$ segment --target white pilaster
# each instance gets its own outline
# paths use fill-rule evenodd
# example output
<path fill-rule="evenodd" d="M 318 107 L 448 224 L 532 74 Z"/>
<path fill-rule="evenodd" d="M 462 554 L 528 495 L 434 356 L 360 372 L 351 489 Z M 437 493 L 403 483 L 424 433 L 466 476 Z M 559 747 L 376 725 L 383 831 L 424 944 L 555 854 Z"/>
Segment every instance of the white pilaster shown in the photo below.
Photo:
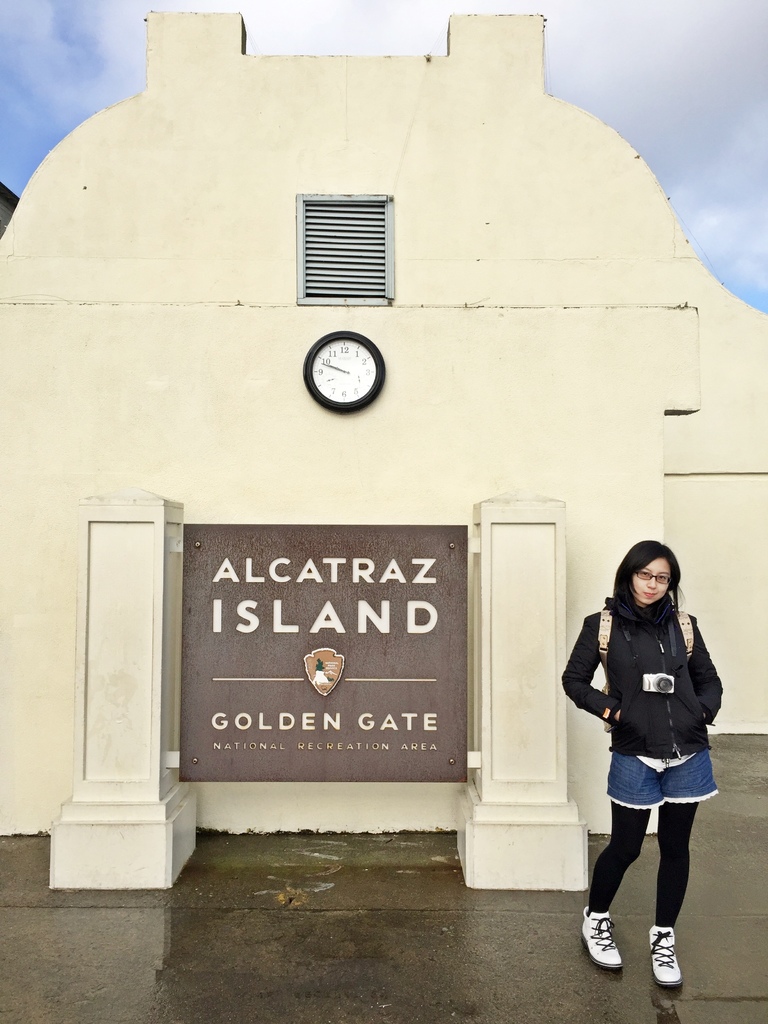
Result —
<path fill-rule="evenodd" d="M 80 504 L 74 765 L 73 794 L 52 826 L 50 887 L 55 888 L 170 888 L 195 846 L 196 798 L 187 784 L 180 784 L 173 752 L 178 752 L 183 505 L 138 489 L 128 489 L 111 495 L 83 499 Z"/>
<path fill-rule="evenodd" d="M 478 888 L 579 890 L 587 887 L 587 829 L 567 791 L 565 700 L 559 677 L 565 660 L 565 504 L 552 499 L 515 491 L 475 505 L 475 636 L 474 749 L 480 752 L 481 768 L 471 771 L 459 814 L 459 850 L 467 886 Z"/>

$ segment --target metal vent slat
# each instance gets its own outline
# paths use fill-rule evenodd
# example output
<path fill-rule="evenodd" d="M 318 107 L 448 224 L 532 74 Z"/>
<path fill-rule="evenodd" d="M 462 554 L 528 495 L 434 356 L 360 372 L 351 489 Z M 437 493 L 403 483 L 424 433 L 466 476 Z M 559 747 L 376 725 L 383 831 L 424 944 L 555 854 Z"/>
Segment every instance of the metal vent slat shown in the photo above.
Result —
<path fill-rule="evenodd" d="M 354 273 L 355 267 L 368 271 L 377 269 L 384 265 L 376 256 L 362 256 L 358 254 L 353 266 L 350 266 L 350 261 L 341 254 L 323 258 L 322 254 L 315 258 L 308 258 L 306 262 L 308 271 L 320 270 L 324 267 L 331 266 L 344 270 L 350 273 Z"/>
<path fill-rule="evenodd" d="M 305 230 L 305 239 L 320 240 L 338 238 L 348 242 L 361 242 L 367 240 L 382 241 L 385 237 L 385 231 L 376 232 L 370 229 L 361 230 L 353 226 L 341 225 L 337 222 L 325 226 L 321 229 L 317 228 Z"/>
<path fill-rule="evenodd" d="M 359 253 L 362 258 L 377 258 L 384 259 L 384 255 L 380 247 L 367 244 L 363 246 L 342 245 L 335 241 L 331 244 L 325 245 L 318 244 L 307 247 L 307 254 L 309 258 L 316 255 L 319 259 L 326 255 L 330 257 L 337 255 L 347 259 L 350 253 Z"/>

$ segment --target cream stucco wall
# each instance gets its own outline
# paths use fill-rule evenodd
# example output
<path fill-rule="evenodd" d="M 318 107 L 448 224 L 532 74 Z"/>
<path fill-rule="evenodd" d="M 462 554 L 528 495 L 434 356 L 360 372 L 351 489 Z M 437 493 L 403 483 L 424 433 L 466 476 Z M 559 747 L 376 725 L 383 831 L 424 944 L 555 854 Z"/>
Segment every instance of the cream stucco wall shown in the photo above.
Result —
<path fill-rule="evenodd" d="M 647 166 L 616 133 L 587 114 L 544 94 L 542 83 L 542 20 L 537 17 L 453 17 L 448 58 L 251 57 L 242 54 L 242 21 L 235 15 L 149 15 L 148 90 L 93 117 L 64 140 L 37 170 L 0 245 L 0 339 L 4 348 L 2 536 L 6 571 L 0 582 L 3 652 L 0 832 L 45 830 L 70 789 L 77 499 L 134 485 L 183 501 L 188 522 L 471 522 L 473 503 L 516 487 L 566 501 L 568 522 L 568 638 L 606 595 L 617 558 L 638 537 L 664 534 L 666 457 L 666 532 L 684 553 L 690 609 L 699 616 L 731 690 L 724 719 L 765 729 L 765 707 L 754 697 L 764 672 L 748 644 L 733 644 L 722 607 L 722 577 L 698 569 L 720 542 L 733 494 L 748 493 L 751 507 L 733 541 L 746 566 L 766 509 L 764 437 L 767 319 L 734 300 L 701 268 Z M 296 306 L 295 196 L 320 192 L 394 195 L 396 296 L 390 309 Z M 307 786 L 235 784 L 199 787 L 201 825 L 224 828 L 449 828 L 455 825 L 455 786 Z M 388 362 L 386 390 L 367 411 L 338 417 L 311 402 L 300 374 L 306 349 L 322 334 L 339 328 L 358 331 L 373 338 Z M 593 828 L 606 826 L 601 776 L 608 755 L 600 724 L 573 713 L 569 738 L 574 797 Z M 306 486 L 319 466 L 332 469 L 335 487 L 319 497 Z M 721 482 L 731 472 L 749 473 L 736 491 Z M 756 600 L 765 602 L 765 586 L 755 578 Z"/>

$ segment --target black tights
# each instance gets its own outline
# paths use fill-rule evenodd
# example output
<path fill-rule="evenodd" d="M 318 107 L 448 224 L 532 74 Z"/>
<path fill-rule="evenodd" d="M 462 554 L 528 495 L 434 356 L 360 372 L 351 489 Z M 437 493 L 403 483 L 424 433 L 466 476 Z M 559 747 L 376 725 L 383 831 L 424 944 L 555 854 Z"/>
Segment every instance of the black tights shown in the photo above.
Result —
<path fill-rule="evenodd" d="M 698 802 L 686 803 L 663 803 L 659 809 L 658 838 L 660 858 L 657 880 L 656 925 L 662 927 L 674 927 L 684 899 L 689 875 L 689 841 Z M 610 842 L 600 855 L 595 865 L 589 899 L 589 912 L 607 913 L 626 870 L 640 855 L 650 815 L 650 810 L 629 808 L 612 802 L 612 828 Z"/>

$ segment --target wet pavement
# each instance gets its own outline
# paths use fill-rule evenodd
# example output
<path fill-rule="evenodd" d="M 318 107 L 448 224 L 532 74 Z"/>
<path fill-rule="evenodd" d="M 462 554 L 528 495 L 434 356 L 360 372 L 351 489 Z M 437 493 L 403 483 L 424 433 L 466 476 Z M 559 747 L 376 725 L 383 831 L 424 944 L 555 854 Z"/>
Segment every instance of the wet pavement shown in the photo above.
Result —
<path fill-rule="evenodd" d="M 235 836 L 201 833 L 196 853 L 171 891 L 52 891 L 48 889 L 49 837 L 0 837 L 0 1023 L 14 1024 L 178 1024 L 291 1020 L 295 1024 L 478 1022 L 496 1024 L 766 1024 L 768 1020 L 768 736 L 722 736 L 712 740 L 720 796 L 701 805 L 694 832 L 690 891 L 677 928 L 679 958 L 686 982 L 680 990 L 660 990 L 651 979 L 647 932 L 652 922 L 657 855 L 654 837 L 647 838 L 642 858 L 630 869 L 612 909 L 625 966 L 621 973 L 602 972 L 591 964 L 579 942 L 582 893 L 477 891 L 464 887 L 453 834 Z M 605 841 L 595 836 L 589 844 L 592 860 Z"/>

